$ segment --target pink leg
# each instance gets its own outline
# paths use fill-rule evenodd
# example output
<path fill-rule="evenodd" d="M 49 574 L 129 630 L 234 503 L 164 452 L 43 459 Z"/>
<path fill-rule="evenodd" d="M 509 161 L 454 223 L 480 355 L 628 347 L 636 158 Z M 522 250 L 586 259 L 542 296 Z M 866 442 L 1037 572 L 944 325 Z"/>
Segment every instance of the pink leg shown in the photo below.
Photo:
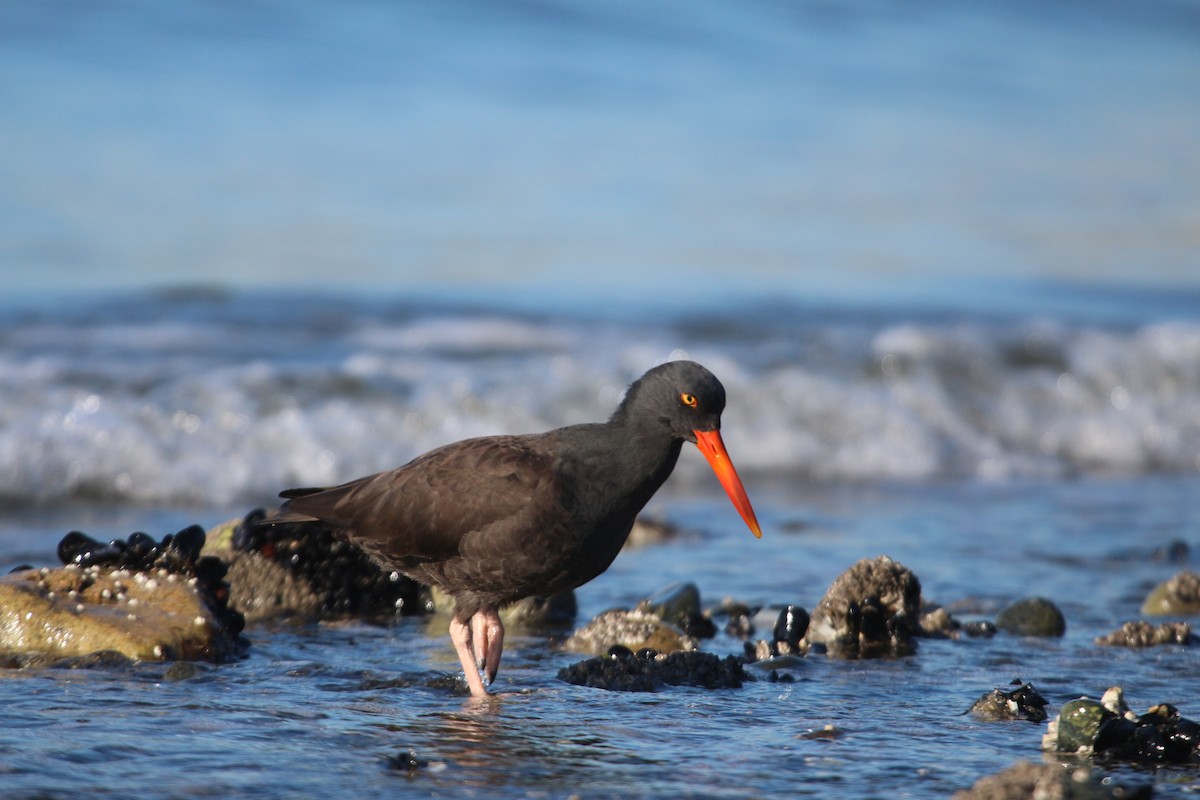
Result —
<path fill-rule="evenodd" d="M 494 681 L 499 668 L 503 650 L 504 628 L 496 608 L 491 607 L 482 609 L 473 616 L 471 622 L 475 637 L 474 642 L 475 653 L 481 667 L 484 671 L 489 685 Z"/>
<path fill-rule="evenodd" d="M 485 697 L 489 694 L 484 686 L 472 647 L 472 631 L 470 623 L 453 617 L 449 628 L 450 636 L 463 667 L 467 683 L 472 695 L 478 697 Z"/>

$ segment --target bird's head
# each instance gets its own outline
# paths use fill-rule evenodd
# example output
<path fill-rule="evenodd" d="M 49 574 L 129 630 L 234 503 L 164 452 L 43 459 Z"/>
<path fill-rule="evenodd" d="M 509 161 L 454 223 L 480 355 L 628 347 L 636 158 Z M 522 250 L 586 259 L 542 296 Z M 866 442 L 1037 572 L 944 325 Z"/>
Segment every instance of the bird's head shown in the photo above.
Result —
<path fill-rule="evenodd" d="M 667 426 L 675 438 L 696 444 L 712 468 L 748 527 L 756 537 L 761 537 L 761 530 L 745 490 L 724 446 L 720 432 L 721 416 L 726 404 L 725 389 L 718 379 L 706 368 L 692 361 L 672 361 L 651 369 L 630 387 L 616 415 L 635 416 L 642 419 L 656 419 Z"/>

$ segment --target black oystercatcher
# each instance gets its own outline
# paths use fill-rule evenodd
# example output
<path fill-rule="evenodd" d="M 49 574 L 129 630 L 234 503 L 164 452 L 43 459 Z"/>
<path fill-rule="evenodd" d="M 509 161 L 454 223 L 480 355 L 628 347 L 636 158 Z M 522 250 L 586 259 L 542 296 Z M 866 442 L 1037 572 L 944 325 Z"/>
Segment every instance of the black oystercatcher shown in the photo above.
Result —
<path fill-rule="evenodd" d="M 672 472 L 685 440 L 697 444 L 755 537 L 762 533 L 740 480 L 724 448 L 719 429 L 726 398 L 722 384 L 703 366 L 686 360 L 655 366 L 633 384 L 608 422 L 574 425 L 538 434 L 475 438 L 439 447 L 398 468 L 330 488 L 291 489 L 280 494 L 288 501 L 265 525 L 320 520 L 373 555 L 382 566 L 444 589 L 456 602 L 449 632 L 473 695 L 487 695 L 479 670 L 484 669 L 490 685 L 500 665 L 504 631 L 497 609 L 530 595 L 547 596 L 585 584 L 606 570 L 622 547 L 637 515 Z"/>

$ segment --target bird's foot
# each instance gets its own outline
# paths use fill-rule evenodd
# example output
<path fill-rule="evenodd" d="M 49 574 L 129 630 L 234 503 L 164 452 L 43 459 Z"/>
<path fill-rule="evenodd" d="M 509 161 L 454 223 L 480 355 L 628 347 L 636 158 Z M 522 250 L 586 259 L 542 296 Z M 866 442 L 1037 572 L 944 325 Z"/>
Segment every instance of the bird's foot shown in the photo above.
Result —
<path fill-rule="evenodd" d="M 477 666 L 486 675 L 488 686 L 493 682 L 498 672 L 503 650 L 504 628 L 496 608 L 485 608 L 475 613 L 471 619 L 472 644 Z"/>
<path fill-rule="evenodd" d="M 450 635 L 463 667 L 467 683 L 473 695 L 485 697 L 488 693 L 481 676 L 481 670 L 486 676 L 488 686 L 494 681 L 499 668 L 503 649 L 504 629 L 497 610 L 491 608 L 478 611 L 468 620 L 461 620 L 456 617 L 451 620 Z"/>

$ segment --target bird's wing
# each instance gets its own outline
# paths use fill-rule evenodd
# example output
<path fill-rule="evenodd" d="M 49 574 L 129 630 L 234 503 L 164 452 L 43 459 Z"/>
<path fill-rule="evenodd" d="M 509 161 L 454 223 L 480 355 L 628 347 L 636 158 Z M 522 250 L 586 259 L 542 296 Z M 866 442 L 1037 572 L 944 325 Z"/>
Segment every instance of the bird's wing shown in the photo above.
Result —
<path fill-rule="evenodd" d="M 402 566 L 437 561 L 459 555 L 464 548 L 475 548 L 485 540 L 494 541 L 541 524 L 540 519 L 557 511 L 558 491 L 553 457 L 542 436 L 510 436 L 467 440 L 430 451 L 400 468 L 372 475 L 333 488 L 290 490 L 281 494 L 288 499 L 273 522 L 323 521 L 385 562 Z"/>

